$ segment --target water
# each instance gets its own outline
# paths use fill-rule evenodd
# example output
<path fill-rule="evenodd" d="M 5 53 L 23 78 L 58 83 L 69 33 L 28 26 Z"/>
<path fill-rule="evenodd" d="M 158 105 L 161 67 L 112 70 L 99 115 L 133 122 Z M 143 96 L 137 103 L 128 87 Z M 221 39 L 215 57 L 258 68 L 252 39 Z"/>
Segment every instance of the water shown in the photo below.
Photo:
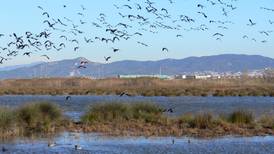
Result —
<path fill-rule="evenodd" d="M 174 113 L 168 115 L 172 116 L 176 116 L 188 113 L 196 114 L 202 112 L 210 112 L 214 114 L 223 114 L 230 113 L 236 110 L 243 109 L 252 111 L 257 117 L 264 114 L 274 115 L 274 97 L 138 97 L 130 97 L 108 96 L 72 96 L 72 99 L 68 101 L 65 100 L 65 96 L 0 96 L 0 106 L 13 107 L 24 104 L 29 102 L 42 101 L 47 101 L 55 103 L 62 107 L 66 115 L 75 120 L 75 121 L 79 120 L 80 116 L 87 110 L 90 105 L 95 103 L 110 102 L 116 101 L 119 102 L 134 102 L 138 101 L 151 102 L 158 104 L 164 108 L 174 108 Z"/>
<path fill-rule="evenodd" d="M 198 154 L 215 154 L 223 153 L 232 154 L 269 154 L 274 153 L 274 137 L 260 137 L 242 138 L 230 137 L 215 139 L 203 139 L 181 138 L 174 138 L 170 137 L 160 138 L 155 138 L 133 137 L 129 138 L 125 137 L 124 138 L 114 137 L 106 137 L 95 134 L 77 134 L 65 133 L 61 135 L 51 140 L 51 141 L 56 142 L 56 146 L 52 147 L 48 147 L 48 143 L 49 139 L 39 139 L 35 140 L 25 139 L 20 139 L 7 143 L 2 143 L 0 146 L 4 147 L 8 150 L 7 153 L 16 153 L 20 154 L 29 153 L 90 153 L 107 154 L 107 153 L 118 154 L 173 154 L 177 153 Z M 74 145 L 80 145 L 82 149 L 80 150 L 75 150 Z M 174 145 L 172 141 L 172 140 L 174 140 Z"/>
<path fill-rule="evenodd" d="M 0 148 L 4 147 L 7 149 L 6 153 L 24 154 L 27 153 L 86 153 L 92 153 L 105 154 L 109 153 L 120 154 L 129 154 L 133 153 L 140 154 L 157 154 L 190 153 L 213 154 L 211 153 L 244 154 L 269 154 L 274 153 L 274 136 L 262 137 L 254 137 L 246 138 L 228 137 L 212 139 L 175 138 L 171 137 L 156 138 L 134 137 L 105 137 L 98 134 L 93 134 L 71 133 L 65 132 L 55 137 L 49 138 L 38 138 L 33 139 L 27 138 L 23 138 L 11 140 L 0 141 Z M 268 97 L 134 97 L 102 96 L 72 96 L 71 101 L 66 101 L 64 96 L 0 96 L 0 106 L 12 107 L 12 108 L 29 102 L 46 101 L 52 102 L 57 104 L 63 109 L 65 114 L 76 121 L 77 121 L 90 105 L 96 103 L 117 101 L 118 102 L 127 102 L 129 103 L 138 101 L 151 102 L 158 104 L 165 108 L 173 108 L 175 112 L 168 116 L 176 116 L 187 113 L 191 113 L 196 114 L 202 112 L 211 112 L 214 114 L 222 114 L 229 113 L 236 110 L 241 109 L 249 110 L 258 116 L 265 114 L 274 115 L 274 98 Z M 48 141 L 55 142 L 57 145 L 53 147 L 48 147 Z M 83 150 L 75 150 L 74 145 L 80 145 Z M 174 139 L 174 145 L 172 142 Z"/>

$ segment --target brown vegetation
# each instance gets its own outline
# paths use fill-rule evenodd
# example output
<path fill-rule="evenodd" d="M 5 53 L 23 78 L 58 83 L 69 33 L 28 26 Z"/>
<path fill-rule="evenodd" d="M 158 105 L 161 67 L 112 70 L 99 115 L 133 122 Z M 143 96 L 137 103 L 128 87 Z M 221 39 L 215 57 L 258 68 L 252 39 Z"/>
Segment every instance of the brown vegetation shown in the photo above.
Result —
<path fill-rule="evenodd" d="M 83 78 L 48 78 L 44 79 L 31 79 L 9 80 L 0 81 L 1 90 L 0 91 L 0 95 L 62 95 L 66 94 L 83 95 L 118 95 L 122 92 L 126 91 L 132 95 L 153 96 L 224 96 L 274 96 L 274 84 L 273 80 L 267 79 L 231 79 L 209 80 L 163 80 L 150 78 L 128 79 L 109 79 L 95 80 Z"/>
<path fill-rule="evenodd" d="M 73 122 L 64 117 L 59 107 L 51 103 L 31 103 L 14 109 L 2 108 L 0 110 L 0 139 L 14 137 L 29 135 L 53 135 L 61 131 L 81 131 L 87 133 L 102 133 L 106 135 L 121 136 L 180 136 L 203 137 L 215 137 L 229 135 L 254 136 L 263 135 L 274 135 L 274 117 L 268 116 L 263 116 L 259 119 L 254 119 L 252 113 L 244 111 L 237 111 L 225 116 L 214 116 L 209 113 L 202 113 L 198 115 L 183 115 L 179 117 L 170 117 L 163 113 L 162 114 L 162 109 L 154 104 L 146 103 L 132 103 L 128 104 L 124 103 L 104 103 L 93 105 L 82 117 L 80 122 Z"/>
<path fill-rule="evenodd" d="M 40 103 L 32 103 L 22 106 L 19 107 L 15 109 L 4 108 L 0 108 L 0 138 L 15 136 L 29 135 L 38 134 L 53 134 L 57 132 L 63 128 L 67 125 L 68 121 L 63 117 L 62 112 L 59 107 L 51 103 L 44 102 Z"/>
<path fill-rule="evenodd" d="M 237 111 L 223 117 L 224 116 L 215 117 L 209 113 L 203 113 L 199 115 L 184 115 L 180 117 L 174 118 L 169 117 L 160 112 L 159 107 L 149 104 L 144 103 L 124 104 L 114 103 L 112 104 L 101 104 L 93 106 L 91 108 L 82 118 L 83 123 L 77 126 L 76 130 L 81 130 L 85 132 L 97 132 L 109 135 L 115 135 L 119 136 L 123 135 L 138 136 L 183 136 L 206 137 L 213 137 L 229 135 L 240 135 L 244 136 L 265 135 L 274 135 L 274 122 L 272 117 L 264 117 L 263 119 L 256 121 L 253 117 L 252 113 L 244 111 Z M 76 128 L 71 128 L 69 129 L 73 130 Z"/>

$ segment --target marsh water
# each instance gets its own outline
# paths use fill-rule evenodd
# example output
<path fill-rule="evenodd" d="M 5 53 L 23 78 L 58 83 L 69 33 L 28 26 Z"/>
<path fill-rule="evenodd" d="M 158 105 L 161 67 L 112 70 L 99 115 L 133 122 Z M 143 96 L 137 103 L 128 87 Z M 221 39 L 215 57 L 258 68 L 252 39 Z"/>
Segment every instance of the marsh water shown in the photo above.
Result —
<path fill-rule="evenodd" d="M 37 138 L 33 139 L 29 138 L 21 138 L 10 140 L 6 140 L 0 141 L 0 148 L 4 146 L 7 150 L 6 153 L 100 153 L 126 153 L 124 154 L 133 153 L 158 153 L 243 153 L 261 153 L 263 154 L 274 153 L 274 136 L 245 138 L 239 137 L 228 137 L 212 139 L 202 139 L 180 138 L 166 137 L 162 138 L 126 137 L 105 137 L 98 134 L 78 134 L 65 132 L 54 137 L 48 138 Z M 177 116 L 183 114 L 190 113 L 195 114 L 203 112 L 210 112 L 214 114 L 226 114 L 241 109 L 252 111 L 257 117 L 265 114 L 274 115 L 274 98 L 270 97 L 138 97 L 99 96 L 72 96 L 71 100 L 66 101 L 65 96 L 0 96 L 0 106 L 10 107 L 13 108 L 29 102 L 35 102 L 46 101 L 58 104 L 67 116 L 77 121 L 90 105 L 97 103 L 122 102 L 130 103 L 139 102 L 150 102 L 155 103 L 164 108 L 173 108 L 174 112 L 168 116 Z M 48 147 L 48 141 L 57 143 L 55 147 Z M 75 150 L 73 145 L 79 145 L 83 148 L 80 150 Z"/>
<path fill-rule="evenodd" d="M 20 139 L 1 144 L 8 150 L 7 153 L 16 153 L 20 154 L 31 153 L 58 153 L 62 154 L 67 153 L 92 153 L 104 154 L 108 153 L 115 154 L 179 154 L 215 154 L 223 153 L 232 154 L 270 154 L 274 152 L 274 137 L 260 137 L 242 138 L 230 137 L 214 139 L 203 139 L 181 138 L 174 138 L 170 137 L 162 138 L 148 138 L 140 137 L 136 138 L 132 137 L 131 138 L 123 137 L 106 137 L 95 134 L 76 134 L 64 133 L 51 140 L 57 144 L 53 147 L 48 147 L 48 143 L 49 139 L 38 139 L 34 140 L 28 139 Z M 80 145 L 82 149 L 80 150 L 75 150 L 74 145 Z"/>
<path fill-rule="evenodd" d="M 177 116 L 188 113 L 195 114 L 203 112 L 210 112 L 213 114 L 224 114 L 233 112 L 233 111 L 242 109 L 251 111 L 257 116 L 265 114 L 274 115 L 274 97 L 140 97 L 142 96 L 134 97 L 105 96 L 71 96 L 70 100 L 66 101 L 66 96 L 0 96 L 0 106 L 11 107 L 15 107 L 31 102 L 38 102 L 45 101 L 55 103 L 59 105 L 63 110 L 66 115 L 73 119 L 77 121 L 90 105 L 98 103 L 123 102 L 127 103 L 142 102 L 149 102 L 154 103 L 164 108 L 172 108 L 175 112 L 168 115 L 170 116 Z"/>

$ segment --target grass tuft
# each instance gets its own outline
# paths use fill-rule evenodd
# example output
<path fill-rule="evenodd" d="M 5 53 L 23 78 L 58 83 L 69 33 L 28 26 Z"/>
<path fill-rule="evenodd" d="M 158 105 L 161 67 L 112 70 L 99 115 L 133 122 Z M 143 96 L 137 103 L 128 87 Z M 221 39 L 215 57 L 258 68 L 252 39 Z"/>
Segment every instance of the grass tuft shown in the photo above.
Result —
<path fill-rule="evenodd" d="M 14 113 L 11 109 L 5 108 L 0 108 L 0 129 L 1 131 L 5 131 L 10 129 L 14 127 L 16 122 L 15 122 L 16 120 L 16 116 L 15 118 Z"/>
<path fill-rule="evenodd" d="M 252 112 L 241 110 L 237 111 L 236 111 L 229 115 L 227 120 L 232 123 L 239 124 L 250 124 L 254 122 L 254 117 L 252 113 Z"/>
<path fill-rule="evenodd" d="M 60 123 L 62 119 L 62 113 L 58 106 L 55 105 L 51 103 L 43 102 L 41 103 L 34 103 L 28 104 L 18 108 L 16 111 L 17 116 L 17 120 L 21 127 L 26 128 L 24 129 L 28 131 L 41 132 L 51 132 L 55 130 L 55 129 Z"/>
<path fill-rule="evenodd" d="M 100 104 L 96 104 L 91 106 L 87 113 L 81 118 L 84 123 L 105 122 L 122 121 L 139 120 L 147 122 L 154 122 L 158 121 L 161 117 L 162 115 L 161 108 L 156 106 L 157 105 L 146 103 L 134 103 L 130 104 L 122 103 L 102 103 Z"/>
<path fill-rule="evenodd" d="M 208 113 L 204 113 L 202 114 L 196 115 L 193 120 L 192 122 L 192 126 L 195 128 L 203 129 L 207 129 L 211 127 L 213 123 L 213 119 L 212 121 L 213 117 L 212 114 Z"/>

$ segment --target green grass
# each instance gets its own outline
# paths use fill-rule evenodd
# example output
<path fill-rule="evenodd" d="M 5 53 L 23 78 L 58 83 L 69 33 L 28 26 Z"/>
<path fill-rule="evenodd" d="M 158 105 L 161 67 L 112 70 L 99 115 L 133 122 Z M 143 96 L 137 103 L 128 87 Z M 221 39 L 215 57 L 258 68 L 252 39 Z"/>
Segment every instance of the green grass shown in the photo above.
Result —
<path fill-rule="evenodd" d="M 117 103 L 113 102 L 115 103 L 104 103 L 92 105 L 85 115 L 82 118 L 82 122 L 86 123 L 101 122 L 123 121 L 136 120 L 141 120 L 147 122 L 157 122 L 162 116 L 161 108 L 153 104 L 147 103 L 133 103 L 129 104 L 123 103 Z"/>
<path fill-rule="evenodd" d="M 254 117 L 252 113 L 252 112 L 241 110 L 237 111 L 236 111 L 229 115 L 227 118 L 228 121 L 235 124 L 252 124 L 254 121 Z"/>
<path fill-rule="evenodd" d="M 43 102 L 41 103 L 34 103 L 28 104 L 18 108 L 16 111 L 17 119 L 19 125 L 29 131 L 42 132 L 50 132 L 54 130 L 60 123 L 62 119 L 62 113 L 59 107 L 51 103 Z"/>
<path fill-rule="evenodd" d="M 5 131 L 11 129 L 15 126 L 16 122 L 16 116 L 14 115 L 14 111 L 10 109 L 6 108 L 0 108 L 0 129 L 1 131 Z"/>

